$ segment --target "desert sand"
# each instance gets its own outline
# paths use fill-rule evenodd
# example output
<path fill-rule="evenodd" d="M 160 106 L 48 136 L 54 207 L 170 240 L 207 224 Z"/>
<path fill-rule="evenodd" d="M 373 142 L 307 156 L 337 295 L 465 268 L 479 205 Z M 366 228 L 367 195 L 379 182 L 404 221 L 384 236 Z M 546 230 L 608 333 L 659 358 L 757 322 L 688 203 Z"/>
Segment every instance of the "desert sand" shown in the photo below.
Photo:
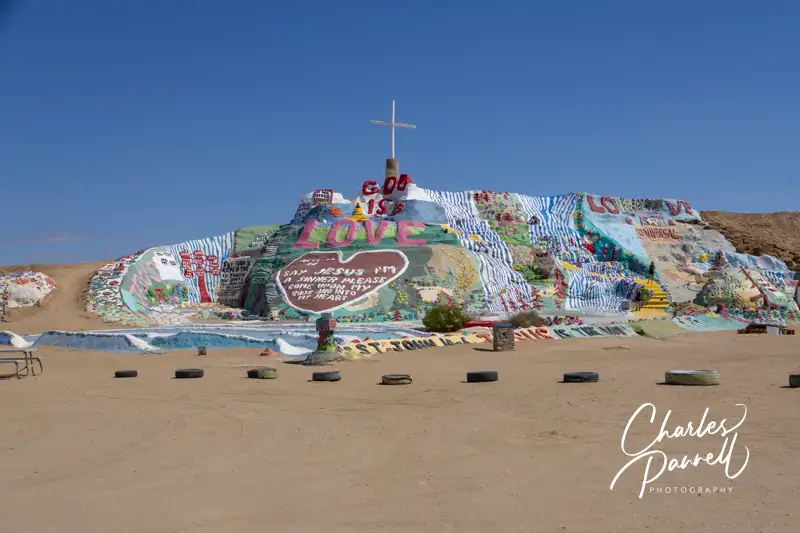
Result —
<path fill-rule="evenodd" d="M 0 509 L 4 531 L 79 533 L 94 531 L 151 533 L 182 532 L 275 532 L 438 531 L 483 532 L 796 531 L 800 459 L 800 389 L 785 389 L 788 373 L 797 370 L 800 338 L 714 334 L 687 334 L 665 341 L 643 338 L 557 341 L 519 344 L 514 353 L 492 353 L 483 346 L 463 346 L 393 354 L 336 365 L 344 377 L 339 383 L 308 382 L 313 369 L 258 356 L 258 350 L 211 351 L 203 358 L 187 351 L 147 356 L 49 349 L 41 351 L 46 371 L 40 376 L 0 381 Z M 723 465 L 702 465 L 665 473 L 640 495 L 642 460 L 621 476 L 613 492 L 608 486 L 627 460 L 620 447 L 624 427 L 635 410 L 646 401 L 657 406 L 655 425 L 640 417 L 629 432 L 629 452 L 657 437 L 663 415 L 672 410 L 668 429 L 691 422 L 696 426 L 707 406 L 709 421 L 728 417 L 727 429 L 748 412 L 738 430 L 729 472 L 738 472 L 749 449 L 749 463 L 738 477 L 729 481 Z M 722 385 L 711 387 L 658 386 L 665 369 L 710 367 L 721 371 Z M 720 434 L 666 440 L 653 446 L 675 457 L 720 452 Z M 563 371 L 598 370 L 602 381 L 594 384 L 558 384 Z M 500 381 L 486 384 L 462 384 L 466 370 L 498 369 Z M 281 377 L 268 381 L 245 379 L 246 366 L 277 365 Z M 409 372 L 415 380 L 408 386 L 377 386 L 382 373 Z M 204 367 L 205 379 L 172 380 L 174 368 Z M 138 379 L 113 379 L 114 369 L 138 368 Z"/>
<path fill-rule="evenodd" d="M 51 277 L 56 284 L 56 288 L 41 305 L 27 308 L 13 308 L 8 311 L 10 321 L 1 325 L 0 329 L 7 329 L 21 335 L 36 334 L 51 330 L 59 330 L 74 331 L 119 328 L 119 324 L 111 324 L 103 322 L 98 315 L 86 310 L 86 298 L 88 285 L 93 274 L 110 261 L 99 261 L 66 265 L 52 265 L 32 264 L 0 267 L 0 274 L 15 272 L 34 271 L 42 272 Z"/>

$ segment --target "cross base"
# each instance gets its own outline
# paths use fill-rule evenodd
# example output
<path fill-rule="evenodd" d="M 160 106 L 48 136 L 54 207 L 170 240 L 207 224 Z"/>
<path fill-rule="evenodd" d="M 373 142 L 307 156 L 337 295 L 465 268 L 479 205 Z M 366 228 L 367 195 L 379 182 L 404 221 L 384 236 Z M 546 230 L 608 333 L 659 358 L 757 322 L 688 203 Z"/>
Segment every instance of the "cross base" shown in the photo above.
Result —
<path fill-rule="evenodd" d="M 399 160 L 395 158 L 386 158 L 385 176 L 386 178 L 391 177 L 400 177 L 399 168 Z"/>

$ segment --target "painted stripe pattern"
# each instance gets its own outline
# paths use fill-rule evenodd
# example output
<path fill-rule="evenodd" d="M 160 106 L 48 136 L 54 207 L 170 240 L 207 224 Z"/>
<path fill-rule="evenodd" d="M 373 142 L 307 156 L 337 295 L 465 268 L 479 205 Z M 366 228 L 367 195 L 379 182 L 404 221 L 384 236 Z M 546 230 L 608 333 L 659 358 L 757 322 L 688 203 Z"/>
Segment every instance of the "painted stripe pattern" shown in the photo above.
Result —
<path fill-rule="evenodd" d="M 583 245 L 583 237 L 574 225 L 574 213 L 577 208 L 580 195 L 572 193 L 565 195 L 545 197 L 535 197 L 524 195 L 518 195 L 523 206 L 530 219 L 529 225 L 531 241 L 535 243 L 544 241 L 548 250 L 557 258 L 576 267 L 563 270 L 563 274 L 569 279 L 568 295 L 565 304 L 566 310 L 590 310 L 604 312 L 618 312 L 622 303 L 632 298 L 635 279 L 620 262 L 599 262 Z"/>
<path fill-rule="evenodd" d="M 630 279 L 616 279 L 599 275 L 589 270 L 580 269 L 569 271 L 570 280 L 566 308 L 574 310 L 590 310 L 608 313 L 619 311 L 621 304 L 625 301 L 630 300 L 631 292 L 634 282 Z"/>
<path fill-rule="evenodd" d="M 221 271 L 223 262 L 229 255 L 233 248 L 234 232 L 229 232 L 220 236 L 195 240 L 191 240 L 178 244 L 165 246 L 175 257 L 177 261 L 180 261 L 180 251 L 186 251 L 191 254 L 196 250 L 202 251 L 204 256 L 213 255 L 217 257 L 217 262 Z M 197 276 L 190 278 L 184 278 L 186 285 L 189 290 L 189 302 L 194 305 L 201 302 Z M 221 280 L 221 272 L 220 275 L 205 274 L 205 279 L 206 289 L 213 302 L 214 300 L 215 291 Z"/>
<path fill-rule="evenodd" d="M 745 327 L 744 323 L 734 319 L 717 316 L 698 315 L 696 316 L 684 316 L 673 318 L 672 321 L 683 328 L 694 331 L 736 330 Z"/>
<path fill-rule="evenodd" d="M 594 262 L 595 258 L 581 246 L 582 237 L 575 227 L 573 217 L 579 195 L 572 194 L 558 196 L 544 197 L 533 197 L 525 195 L 517 195 L 529 219 L 529 233 L 532 244 L 546 239 L 548 247 L 558 258 L 571 263 L 588 262 Z"/>
<path fill-rule="evenodd" d="M 786 286 L 783 273 L 779 271 L 765 270 L 760 271 L 764 277 L 777 287 L 782 288 Z"/>
<path fill-rule="evenodd" d="M 479 260 L 479 272 L 489 309 L 493 312 L 506 312 L 524 308 L 532 298 L 530 288 L 521 275 L 512 268 L 513 260 L 509 248 L 490 227 L 486 221 L 479 219 L 472 199 L 475 191 L 469 191 L 453 193 L 421 189 L 435 202 L 443 206 L 450 226 L 460 231 L 459 238 L 460 243 L 475 254 Z M 474 241 L 469 238 L 470 234 L 478 235 L 483 241 Z"/>

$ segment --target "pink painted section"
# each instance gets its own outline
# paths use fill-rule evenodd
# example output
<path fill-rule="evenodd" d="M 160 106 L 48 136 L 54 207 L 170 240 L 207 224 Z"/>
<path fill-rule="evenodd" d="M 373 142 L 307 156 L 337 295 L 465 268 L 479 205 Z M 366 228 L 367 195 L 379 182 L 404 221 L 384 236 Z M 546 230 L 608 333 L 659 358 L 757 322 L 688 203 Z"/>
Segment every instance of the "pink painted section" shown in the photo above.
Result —
<path fill-rule="evenodd" d="M 345 219 L 341 219 L 334 222 L 329 231 L 327 237 L 327 245 L 332 248 L 348 246 L 355 238 L 357 227 L 355 220 Z M 338 230 L 344 225 L 348 225 L 348 231 L 344 241 L 337 241 Z"/>
<path fill-rule="evenodd" d="M 425 228 L 425 224 L 421 222 L 411 221 L 398 221 L 397 236 L 396 241 L 398 245 L 405 246 L 423 246 L 426 244 L 424 239 L 408 239 L 409 235 L 411 235 L 410 228 L 413 227 Z"/>
<path fill-rule="evenodd" d="M 350 219 L 340 219 L 333 223 L 327 233 L 326 241 L 327 247 L 334 248 L 349 246 L 354 240 L 358 229 L 358 223 Z M 397 223 L 396 244 L 402 246 L 422 246 L 426 244 L 424 239 L 410 239 L 411 232 L 409 228 L 414 227 L 425 228 L 425 223 L 413 221 L 400 221 Z M 373 220 L 369 219 L 363 222 L 367 240 L 370 245 L 379 244 L 390 224 L 388 220 L 381 220 L 376 228 Z M 315 249 L 319 247 L 318 243 L 309 242 L 311 235 L 318 223 L 316 220 L 310 220 L 305 223 L 298 239 L 294 246 L 295 249 Z M 343 241 L 337 240 L 338 230 L 346 225 L 348 226 L 348 233 Z"/>
<path fill-rule="evenodd" d="M 372 245 L 379 244 L 385 232 L 389 225 L 389 221 L 385 220 L 382 220 L 379 222 L 377 230 L 374 229 L 374 222 L 370 219 L 364 222 L 365 232 L 366 232 L 367 242 Z"/>
<path fill-rule="evenodd" d="M 125 287 L 141 306 L 145 308 L 151 307 L 147 293 L 149 288 L 155 284 L 163 281 L 159 274 L 158 270 L 151 260 L 143 260 L 133 265 L 129 286 Z"/>
<path fill-rule="evenodd" d="M 680 203 L 676 206 L 671 202 L 667 200 L 666 202 L 665 202 L 670 211 L 670 212 L 673 216 L 677 216 L 680 212 Z"/>
<path fill-rule="evenodd" d="M 314 249 L 318 248 L 318 243 L 312 243 L 308 241 L 312 233 L 318 222 L 315 220 L 308 220 L 304 225 L 303 229 L 297 241 L 294 246 L 295 249 Z"/>
<path fill-rule="evenodd" d="M 589 206 L 591 210 L 592 211 L 598 213 L 605 213 L 605 208 L 599 206 L 595 203 L 593 195 L 587 193 L 586 198 Z"/>

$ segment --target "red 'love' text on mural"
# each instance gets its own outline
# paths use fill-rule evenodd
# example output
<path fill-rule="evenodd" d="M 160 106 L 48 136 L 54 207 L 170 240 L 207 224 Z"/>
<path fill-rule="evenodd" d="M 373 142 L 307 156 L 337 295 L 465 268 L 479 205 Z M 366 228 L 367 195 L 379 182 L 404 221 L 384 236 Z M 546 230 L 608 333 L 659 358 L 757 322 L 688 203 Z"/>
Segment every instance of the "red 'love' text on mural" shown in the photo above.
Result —
<path fill-rule="evenodd" d="M 601 196 L 599 206 L 593 195 L 587 193 L 586 200 L 591 211 L 597 213 L 601 213 L 620 214 L 620 209 L 615 200 L 608 196 Z M 671 215 L 676 216 L 680 215 L 682 212 L 688 215 L 693 215 L 693 211 L 691 206 L 687 201 L 679 200 L 676 205 L 666 199 L 665 203 Z M 644 202 L 648 202 L 646 199 Z"/>
<path fill-rule="evenodd" d="M 358 223 L 350 219 L 340 219 L 333 223 L 328 231 L 326 241 L 327 247 L 335 248 L 348 246 L 354 241 L 358 227 Z M 395 239 L 398 246 L 425 246 L 425 240 L 412 238 L 411 227 L 424 228 L 425 223 L 414 221 L 398 221 Z M 375 228 L 374 220 L 365 220 L 362 224 L 366 234 L 367 244 L 379 244 L 384 234 L 391 224 L 389 220 L 381 220 Z M 311 234 L 319 222 L 312 219 L 306 221 L 294 248 L 317 249 L 320 243 L 310 241 Z M 343 239 L 339 241 L 339 230 L 346 227 L 347 232 Z"/>

